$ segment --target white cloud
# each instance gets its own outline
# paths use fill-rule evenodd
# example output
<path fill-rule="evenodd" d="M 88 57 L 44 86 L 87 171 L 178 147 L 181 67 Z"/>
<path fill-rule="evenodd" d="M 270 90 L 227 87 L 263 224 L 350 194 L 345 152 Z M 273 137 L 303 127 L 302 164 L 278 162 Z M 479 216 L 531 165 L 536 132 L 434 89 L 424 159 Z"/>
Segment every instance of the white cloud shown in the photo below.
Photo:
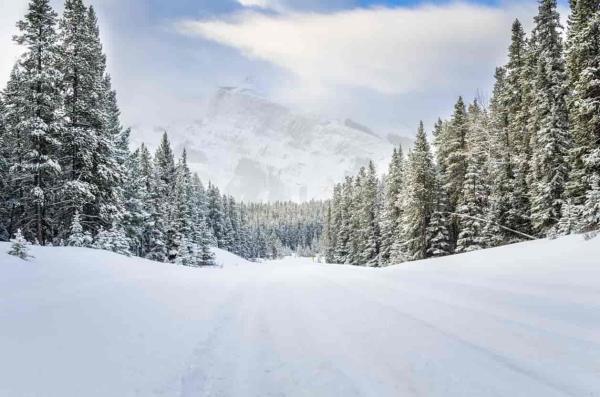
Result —
<path fill-rule="evenodd" d="M 24 14 L 27 7 L 27 3 L 23 1 L 7 0 L 0 0 L 0 32 L 0 89 L 3 88 L 10 75 L 10 73 L 21 51 L 19 47 L 13 42 L 12 38 L 17 32 L 16 23 Z"/>
<path fill-rule="evenodd" d="M 270 8 L 273 6 L 273 2 L 270 0 L 237 0 L 239 4 L 240 4 L 245 7 L 253 7 L 266 8 Z"/>
<path fill-rule="evenodd" d="M 435 86 L 464 88 L 465 81 L 470 81 L 474 76 L 491 75 L 490 65 L 499 64 L 503 59 L 510 36 L 510 26 L 516 15 L 533 15 L 534 9 L 531 3 L 526 7 L 513 6 L 501 8 L 457 3 L 441 6 L 430 5 L 413 8 L 391 8 L 359 9 L 327 14 L 305 13 L 290 13 L 283 15 L 269 15 L 253 12 L 246 12 L 226 20 L 183 21 L 177 27 L 186 34 L 196 35 L 238 49 L 249 57 L 270 62 L 290 71 L 309 86 L 344 85 L 370 89 L 385 94 L 400 94 L 416 91 L 426 91 Z"/>

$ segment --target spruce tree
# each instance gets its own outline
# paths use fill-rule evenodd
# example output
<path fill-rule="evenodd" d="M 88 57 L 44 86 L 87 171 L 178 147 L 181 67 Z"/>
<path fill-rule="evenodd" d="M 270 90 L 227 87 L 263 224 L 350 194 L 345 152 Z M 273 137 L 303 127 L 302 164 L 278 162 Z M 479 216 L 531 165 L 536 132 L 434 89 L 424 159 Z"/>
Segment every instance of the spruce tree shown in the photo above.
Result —
<path fill-rule="evenodd" d="M 127 159 L 123 165 L 126 172 L 123 185 L 124 215 L 121 222 L 132 245 L 131 250 L 138 256 L 144 256 L 144 226 L 149 214 L 147 210 L 147 201 L 150 197 L 147 191 L 143 173 L 142 174 L 141 153 L 142 148 L 139 148 L 126 158 Z"/>
<path fill-rule="evenodd" d="M 212 233 L 213 237 L 213 242 L 218 248 L 222 248 L 226 243 L 226 238 L 225 234 L 226 224 L 223 202 L 223 200 L 218 187 L 209 182 L 207 194 L 208 207 L 207 220 L 208 226 Z"/>
<path fill-rule="evenodd" d="M 463 197 L 460 205 L 458 209 L 460 226 L 456 250 L 457 253 L 468 252 L 481 249 L 486 248 L 488 243 L 484 231 L 487 223 L 485 219 L 487 206 L 484 182 L 481 173 L 482 162 L 477 156 L 469 156 L 467 172 L 463 190 Z"/>
<path fill-rule="evenodd" d="M 145 145 L 140 146 L 140 170 L 143 188 L 142 193 L 144 200 L 144 209 L 147 214 L 145 217 L 142 229 L 142 254 L 145 258 L 156 261 L 163 262 L 167 260 L 166 233 L 167 212 L 165 208 L 169 203 L 165 203 L 163 196 L 163 183 L 157 175 L 157 171 L 149 151 Z"/>
<path fill-rule="evenodd" d="M 442 187 L 441 177 L 439 173 L 436 173 L 434 184 L 433 197 L 433 211 L 431 215 L 431 219 L 426 229 L 427 250 L 426 255 L 429 257 L 439 257 L 452 254 L 452 249 L 449 230 L 450 224 L 450 218 L 448 215 L 448 204 L 445 192 Z"/>
<path fill-rule="evenodd" d="M 433 159 L 422 121 L 418 130 L 414 147 L 408 157 L 405 180 L 406 185 L 403 205 L 404 205 L 402 216 L 403 251 L 406 255 L 407 260 L 416 260 L 426 258 L 428 249 L 427 232 L 434 208 L 433 195 L 435 184 L 435 173 Z"/>
<path fill-rule="evenodd" d="M 579 0 L 572 7 L 571 23 L 567 45 L 567 63 L 569 75 L 569 81 L 572 94 L 569 101 L 574 145 L 569 154 L 569 163 L 571 167 L 570 179 L 567 188 L 567 195 L 573 204 L 579 206 L 582 218 L 580 231 L 590 231 L 599 227 L 597 209 L 600 204 L 597 200 L 597 180 L 600 176 L 600 101 L 600 23 L 600 2 L 596 0 Z"/>
<path fill-rule="evenodd" d="M 445 169 L 444 188 L 447 193 L 450 212 L 456 212 L 462 197 L 461 195 L 464 183 L 467 165 L 466 160 L 466 138 L 468 130 L 468 118 L 465 103 L 460 96 L 454 108 L 454 113 L 444 137 L 442 151 L 446 156 L 443 163 Z M 455 219 L 450 230 L 451 238 L 455 242 L 458 235 L 458 220 Z"/>
<path fill-rule="evenodd" d="M 509 124 L 509 111 L 510 101 L 506 98 L 509 94 L 505 68 L 498 68 L 495 75 L 496 81 L 490 107 L 491 112 L 490 139 L 488 143 L 490 147 L 489 169 L 491 180 L 489 203 L 490 216 L 497 222 L 504 225 L 510 224 L 509 215 L 512 209 L 510 204 L 513 196 L 514 171 L 513 152 L 512 147 L 514 141 L 510 133 Z M 508 236 L 498 236 L 497 241 L 503 241 Z"/>
<path fill-rule="evenodd" d="M 323 242 L 325 262 L 328 263 L 333 263 L 334 259 L 334 234 L 332 212 L 332 204 L 329 204 L 325 221 L 325 230 L 323 236 L 324 242 Z"/>
<path fill-rule="evenodd" d="M 75 213 L 72 222 L 70 230 L 70 234 L 67 240 L 67 245 L 74 247 L 82 247 L 86 246 L 85 238 L 83 228 L 80 222 L 80 218 L 79 213 Z"/>
<path fill-rule="evenodd" d="M 360 215 L 360 232 L 358 238 L 361 243 L 360 264 L 370 266 L 379 266 L 380 233 L 379 226 L 378 199 L 378 182 L 374 163 L 370 161 L 366 173 L 362 181 L 361 186 L 359 209 Z"/>
<path fill-rule="evenodd" d="M 90 207 L 94 200 L 97 192 L 93 177 L 93 157 L 98 144 L 99 128 L 101 113 L 96 99 L 100 96 L 98 74 L 102 72 L 95 63 L 91 44 L 92 36 L 87 19 L 87 9 L 81 0 L 66 0 L 64 14 L 60 21 L 60 34 L 61 38 L 59 67 L 62 73 L 61 86 L 63 90 L 65 117 L 64 132 L 61 137 L 62 142 L 61 157 L 65 182 L 62 193 L 62 201 L 68 203 L 61 207 L 65 217 L 65 224 L 69 224 L 75 212 L 81 212 L 86 223 L 93 215 Z"/>
<path fill-rule="evenodd" d="M 23 175 L 23 170 L 20 166 L 24 155 L 25 141 L 19 125 L 24 115 L 20 108 L 23 98 L 20 93 L 23 82 L 21 70 L 18 63 L 13 69 L 3 94 L 2 111 L 0 118 L 1 125 L 0 164 L 0 217 L 2 240 L 8 241 L 20 225 L 20 220 L 23 210 L 23 190 L 20 182 Z"/>
<path fill-rule="evenodd" d="M 210 249 L 211 238 L 206 222 L 202 222 L 198 227 L 197 231 L 198 239 L 196 244 L 197 250 L 197 259 L 200 266 L 215 266 L 215 257 L 214 253 Z"/>
<path fill-rule="evenodd" d="M 193 252 L 193 245 L 195 241 L 193 218 L 193 195 L 191 175 L 187 162 L 187 152 L 184 150 L 176 169 L 176 173 L 174 197 L 174 211 L 169 229 L 173 230 L 174 234 L 174 245 L 178 250 L 178 255 L 185 250 L 189 251 L 190 256 Z"/>
<path fill-rule="evenodd" d="M 167 260 L 172 261 L 176 258 L 178 250 L 177 241 L 178 236 L 174 221 L 175 213 L 175 202 L 174 198 L 176 175 L 176 167 L 173 153 L 166 131 L 162 137 L 161 142 L 154 156 L 154 171 L 153 192 L 155 203 L 156 221 L 160 223 L 162 243 L 166 251 Z"/>
<path fill-rule="evenodd" d="M 534 120 L 535 130 L 532 139 L 532 171 L 533 175 L 532 194 L 532 221 L 534 229 L 541 235 L 545 235 L 560 219 L 564 193 L 569 171 L 566 157 L 571 147 L 571 140 L 566 100 L 567 86 L 559 17 L 556 7 L 556 0 L 540 0 L 539 13 L 535 19 L 535 47 L 537 63 L 534 78 Z"/>
<path fill-rule="evenodd" d="M 60 72 L 57 67 L 58 55 L 58 39 L 56 31 L 56 14 L 51 8 L 48 0 L 31 0 L 25 18 L 16 25 L 20 32 L 15 38 L 16 43 L 22 46 L 25 51 L 20 58 L 18 66 L 19 85 L 11 95 L 7 96 L 7 104 L 13 114 L 9 116 L 9 126 L 12 130 L 11 134 L 20 140 L 22 152 L 17 164 L 13 168 L 14 175 L 11 179 L 18 180 L 23 210 L 20 224 L 28 226 L 23 230 L 24 234 L 36 239 L 43 246 L 52 238 L 51 231 L 55 222 L 52 211 L 52 206 L 55 201 L 58 188 L 58 177 L 61 172 L 58 155 L 63 122 L 61 111 L 62 107 L 62 99 L 60 93 Z M 17 122 L 11 125 L 10 120 Z"/>
<path fill-rule="evenodd" d="M 352 234 L 352 220 L 354 181 L 353 177 L 347 177 L 341 189 L 339 207 L 339 227 L 337 231 L 335 253 L 335 262 L 342 264 L 347 263 L 349 259 Z"/>
<path fill-rule="evenodd" d="M 20 229 L 18 229 L 15 235 L 14 239 L 10 239 L 11 246 L 7 254 L 18 257 L 21 259 L 26 260 L 33 257 L 29 253 L 29 244 L 23 235 Z"/>
<path fill-rule="evenodd" d="M 404 163 L 402 149 L 401 147 L 394 149 L 388 173 L 385 179 L 384 205 L 381 226 L 381 261 L 382 265 L 386 265 L 390 264 L 393 246 L 400 233 L 399 225 L 401 214 L 401 209 L 398 204 L 398 200 L 403 188 Z"/>
<path fill-rule="evenodd" d="M 9 137 L 8 137 L 5 125 L 6 110 L 3 99 L 0 93 L 0 241 L 7 241 L 9 237 L 7 223 L 7 209 L 5 203 L 7 203 L 9 199 L 9 186 L 8 182 L 9 180 L 8 176 L 9 172 L 9 154 L 7 151 Z"/>

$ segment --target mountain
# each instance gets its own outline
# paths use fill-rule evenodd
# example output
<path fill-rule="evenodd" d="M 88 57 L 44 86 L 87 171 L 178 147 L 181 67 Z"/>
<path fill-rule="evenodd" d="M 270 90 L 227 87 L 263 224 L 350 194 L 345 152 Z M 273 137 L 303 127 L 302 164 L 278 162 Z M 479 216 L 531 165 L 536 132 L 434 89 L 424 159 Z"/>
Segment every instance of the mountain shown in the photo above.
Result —
<path fill-rule="evenodd" d="M 300 113 L 268 100 L 247 89 L 229 87 L 219 89 L 212 99 L 203 118 L 190 124 L 177 124 L 159 128 L 167 130 L 177 152 L 187 148 L 190 165 L 206 182 L 210 180 L 229 193 L 242 200 L 251 201 L 291 200 L 298 201 L 329 198 L 334 183 L 341 182 L 346 175 L 354 174 L 371 159 L 375 161 L 379 168 L 383 172 L 395 144 L 409 145 L 410 140 L 383 138 L 369 128 L 349 119 L 343 121 L 329 120 L 322 117 Z"/>

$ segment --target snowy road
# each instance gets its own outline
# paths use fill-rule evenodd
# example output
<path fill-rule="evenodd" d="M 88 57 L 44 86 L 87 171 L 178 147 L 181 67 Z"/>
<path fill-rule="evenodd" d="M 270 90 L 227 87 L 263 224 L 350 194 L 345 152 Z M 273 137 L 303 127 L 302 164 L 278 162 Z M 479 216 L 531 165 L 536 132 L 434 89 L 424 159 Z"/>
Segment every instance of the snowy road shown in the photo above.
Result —
<path fill-rule="evenodd" d="M 570 238 L 558 241 L 544 241 L 380 270 L 313 264 L 310 260 L 291 259 L 263 264 L 252 264 L 221 254 L 225 269 L 194 270 L 156 264 L 95 251 L 66 249 L 37 249 L 35 262 L 25 263 L 0 255 L 0 396 L 424 396 L 600 396 L 600 242 Z"/>

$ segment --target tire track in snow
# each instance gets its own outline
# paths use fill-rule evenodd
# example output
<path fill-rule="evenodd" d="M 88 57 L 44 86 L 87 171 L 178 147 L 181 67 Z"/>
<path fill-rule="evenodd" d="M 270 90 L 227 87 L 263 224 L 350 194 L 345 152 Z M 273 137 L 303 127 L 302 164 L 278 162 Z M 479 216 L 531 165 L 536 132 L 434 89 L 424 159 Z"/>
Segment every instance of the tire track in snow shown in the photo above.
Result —
<path fill-rule="evenodd" d="M 413 322 L 432 331 L 441 335 L 445 338 L 451 340 L 464 346 L 471 350 L 480 354 L 513 371 L 529 378 L 547 387 L 560 395 L 578 397 L 583 393 L 571 390 L 567 385 L 559 383 L 523 366 L 517 362 L 506 356 L 495 352 L 485 347 L 479 345 L 451 332 L 444 330 L 437 325 L 429 321 L 417 317 L 409 313 L 402 311 L 388 303 L 375 298 L 347 285 L 342 284 L 338 281 L 327 278 L 331 284 L 344 289 L 353 294 L 361 297 L 364 302 L 374 304 L 393 312 L 400 316 L 409 319 Z M 457 307 L 447 302 L 437 301 L 434 299 L 428 299 L 453 309 L 462 311 L 471 309 L 461 307 Z M 373 281 L 365 278 L 364 283 L 370 283 Z M 394 289 L 394 292 L 398 292 L 405 293 L 405 291 Z M 378 283 L 381 288 L 383 283 Z M 544 394 L 546 397 L 550 394 Z M 481 311 L 478 315 L 482 315 Z M 487 316 L 491 317 L 488 313 Z"/>

